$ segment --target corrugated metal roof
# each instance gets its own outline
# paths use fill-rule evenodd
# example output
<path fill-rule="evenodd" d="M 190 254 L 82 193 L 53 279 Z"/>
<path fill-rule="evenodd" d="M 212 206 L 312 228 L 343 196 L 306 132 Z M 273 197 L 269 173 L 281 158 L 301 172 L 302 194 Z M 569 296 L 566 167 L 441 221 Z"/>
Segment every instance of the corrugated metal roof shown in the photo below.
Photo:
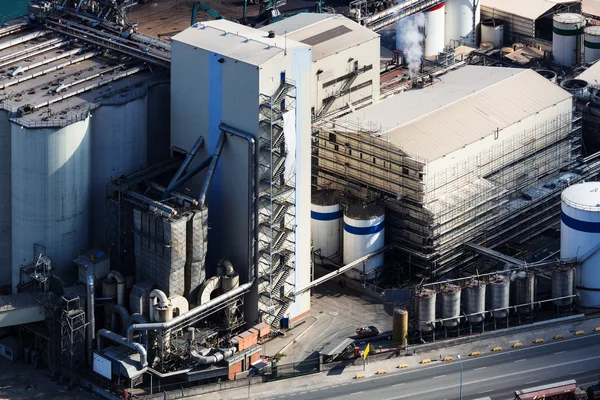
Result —
<path fill-rule="evenodd" d="M 425 161 L 432 161 L 492 134 L 553 105 L 570 98 L 570 94 L 532 70 L 512 69 L 492 67 L 467 66 L 440 77 L 440 81 L 427 88 L 408 91 L 387 99 L 349 115 L 339 119 L 340 125 L 361 129 L 361 125 L 378 126 L 381 130 L 381 136 L 410 155 Z"/>
<path fill-rule="evenodd" d="M 534 20 L 548 13 L 552 8 L 558 4 L 576 3 L 576 1 L 570 0 L 529 0 L 525 1 L 519 0 L 482 0 L 481 6 L 491 8 L 513 14 L 528 19 Z"/>
<path fill-rule="evenodd" d="M 173 42 L 180 42 L 195 46 L 251 65 L 259 66 L 283 51 L 287 48 L 310 47 L 293 39 L 275 35 L 275 38 L 269 38 L 267 32 L 248 27 L 228 20 L 216 20 L 196 24 L 186 29 L 173 37 Z"/>
<path fill-rule="evenodd" d="M 586 81 L 591 84 L 599 84 L 600 82 L 600 62 L 596 62 L 588 68 L 583 72 L 576 77 L 577 79 L 581 79 Z"/>
<path fill-rule="evenodd" d="M 265 31 L 273 30 L 277 33 L 283 32 L 287 38 L 300 42 L 306 43 L 308 39 L 312 45 L 312 59 L 315 61 L 344 50 L 354 47 L 371 40 L 379 39 L 380 35 L 341 15 L 332 15 L 328 14 L 327 18 L 315 17 L 323 14 L 315 14 L 314 18 L 308 13 L 304 13 L 283 20 L 268 26 L 260 28 Z M 323 36 L 330 39 L 321 39 L 316 42 L 310 40 L 317 36 L 334 29 L 338 31 L 344 30 L 344 34 L 337 36 L 335 35 Z"/>

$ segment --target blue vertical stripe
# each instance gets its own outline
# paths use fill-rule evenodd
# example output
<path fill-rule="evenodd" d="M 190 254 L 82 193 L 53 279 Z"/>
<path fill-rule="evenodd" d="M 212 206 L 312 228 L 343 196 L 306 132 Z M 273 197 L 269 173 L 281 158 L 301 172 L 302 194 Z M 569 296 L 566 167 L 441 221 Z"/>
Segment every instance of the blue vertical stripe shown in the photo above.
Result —
<path fill-rule="evenodd" d="M 219 126 L 222 121 L 222 105 L 223 99 L 222 76 L 223 78 L 222 64 L 217 61 L 221 56 L 218 54 L 209 54 L 208 73 L 209 77 L 208 88 L 208 140 L 209 154 L 213 154 L 219 137 L 221 133 Z M 222 234 L 222 208 L 221 204 L 222 192 L 222 162 L 217 164 L 209 189 L 208 197 L 209 213 L 209 219 L 211 230 L 211 239 L 208 247 L 213 249 L 211 257 L 219 257 L 222 252 L 222 242 L 221 238 Z"/>

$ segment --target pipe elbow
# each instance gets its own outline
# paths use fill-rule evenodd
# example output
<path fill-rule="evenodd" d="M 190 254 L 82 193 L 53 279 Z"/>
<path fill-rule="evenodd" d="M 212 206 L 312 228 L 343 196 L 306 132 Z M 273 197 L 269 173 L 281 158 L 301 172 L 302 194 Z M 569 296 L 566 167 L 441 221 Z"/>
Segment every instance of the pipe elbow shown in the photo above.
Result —
<path fill-rule="evenodd" d="M 154 289 L 149 295 L 149 297 L 152 301 L 154 298 L 158 298 L 160 306 L 166 306 L 170 303 L 169 302 L 168 298 L 164 292 L 159 289 Z"/>
<path fill-rule="evenodd" d="M 223 262 L 223 266 L 225 269 L 225 275 L 229 276 L 234 274 L 235 273 L 234 271 L 233 264 L 228 260 L 224 260 Z"/>
<path fill-rule="evenodd" d="M 90 274 L 91 275 L 87 275 L 86 279 L 86 283 L 88 287 L 94 287 L 94 276 Z"/>
<path fill-rule="evenodd" d="M 107 277 L 107 278 L 111 279 L 110 278 L 114 279 L 117 283 L 117 284 L 121 285 L 125 283 L 125 280 L 123 276 L 119 271 L 113 270 L 111 271 L 110 271 Z"/>
<path fill-rule="evenodd" d="M 146 368 L 148 366 L 147 355 L 147 351 L 140 343 L 134 342 L 132 344 L 131 342 L 132 348 L 136 351 L 137 351 L 140 356 L 140 363 L 142 367 L 142 368 Z"/>

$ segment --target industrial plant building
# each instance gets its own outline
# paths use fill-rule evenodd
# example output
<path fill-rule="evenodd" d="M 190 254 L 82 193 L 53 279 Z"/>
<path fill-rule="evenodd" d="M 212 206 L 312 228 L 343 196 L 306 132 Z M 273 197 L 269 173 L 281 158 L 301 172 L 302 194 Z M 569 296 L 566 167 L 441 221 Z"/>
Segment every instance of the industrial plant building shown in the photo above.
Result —
<path fill-rule="evenodd" d="M 379 96 L 380 54 L 380 35 L 341 15 L 321 14 L 299 14 L 261 28 L 265 33 L 270 31 L 277 35 L 311 46 L 312 62 L 311 108 L 313 120 L 340 109 L 359 108 L 377 101 Z"/>
<path fill-rule="evenodd" d="M 314 161 L 317 167 L 317 187 L 344 190 L 366 199 L 385 199 L 387 236 L 404 254 L 402 265 L 421 276 L 434 277 L 468 264 L 470 257 L 462 244 L 474 242 L 491 248 L 511 240 L 516 241 L 531 237 L 547 229 L 558 216 L 560 209 L 558 195 L 562 188 L 586 175 L 578 161 L 581 153 L 581 117 L 573 108 L 572 95 L 531 70 L 467 66 L 438 77 L 439 82 L 419 90 L 409 91 L 318 126 Z"/>

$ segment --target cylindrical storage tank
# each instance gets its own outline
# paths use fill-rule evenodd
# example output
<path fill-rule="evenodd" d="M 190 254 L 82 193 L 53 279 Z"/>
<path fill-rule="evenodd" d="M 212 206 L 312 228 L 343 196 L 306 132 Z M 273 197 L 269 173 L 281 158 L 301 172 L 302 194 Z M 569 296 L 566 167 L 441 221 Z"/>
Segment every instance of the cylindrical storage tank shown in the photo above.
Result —
<path fill-rule="evenodd" d="M 574 268 L 567 266 L 559 266 L 554 269 L 552 273 L 552 297 L 557 298 L 569 296 L 573 296 L 574 276 Z M 552 303 L 557 306 L 569 306 L 573 303 L 573 298 L 568 298 L 566 299 L 556 300 Z"/>
<path fill-rule="evenodd" d="M 223 276 L 221 279 L 221 287 L 223 291 L 227 292 L 239 286 L 239 274 L 235 273 L 237 274 L 227 276 Z"/>
<path fill-rule="evenodd" d="M 429 289 L 419 289 L 415 294 L 415 309 L 417 314 L 416 318 L 417 324 L 417 329 L 422 332 L 430 332 L 433 328 L 433 322 L 435 319 L 436 291 Z"/>
<path fill-rule="evenodd" d="M 600 59 L 600 26 L 589 26 L 584 29 L 584 60 L 586 63 L 590 63 Z"/>
<path fill-rule="evenodd" d="M 91 243 L 105 244 L 109 242 L 106 236 L 106 183 L 133 169 L 147 166 L 147 107 L 147 95 L 137 99 L 121 105 L 112 106 L 103 106 L 93 111 L 91 122 L 91 149 L 92 153 L 91 176 Z"/>
<path fill-rule="evenodd" d="M 466 284 L 462 291 L 464 313 L 468 315 L 467 320 L 471 323 L 478 323 L 482 322 L 484 318 L 485 306 L 486 286 L 484 281 L 473 279 Z"/>
<path fill-rule="evenodd" d="M 432 57 L 436 57 L 440 52 L 444 50 L 445 44 L 445 3 L 441 3 L 425 11 L 425 29 L 424 52 L 424 56 L 427 58 Z"/>
<path fill-rule="evenodd" d="M 314 250 L 320 250 L 321 256 L 329 258 L 336 263 L 340 263 L 342 255 L 341 250 L 342 234 L 341 234 L 343 214 L 338 190 L 320 190 L 315 192 L 311 196 L 311 237 Z M 315 257 L 315 263 L 321 263 L 322 259 Z M 327 259 L 322 261 L 327 264 Z"/>
<path fill-rule="evenodd" d="M 480 0 L 474 6 L 475 0 L 446 0 L 445 7 L 446 7 L 445 26 L 445 44 L 453 48 L 458 46 L 459 42 L 468 46 L 473 47 L 477 47 L 477 32 L 480 22 Z"/>
<path fill-rule="evenodd" d="M 385 217 L 383 207 L 377 203 L 370 203 L 368 204 L 354 204 L 347 207 L 344 213 L 344 226 L 343 263 L 346 265 L 366 255 L 382 248 L 385 243 L 385 234 L 384 223 Z M 364 266 L 359 265 L 355 268 L 366 274 L 383 265 L 384 261 L 384 254 L 382 253 L 365 261 Z M 351 270 L 345 274 L 355 279 L 361 279 L 360 272 Z M 368 280 L 372 280 L 376 278 L 376 274 L 370 274 L 364 278 Z"/>
<path fill-rule="evenodd" d="M 520 314 L 526 314 L 531 312 L 531 306 L 534 301 L 535 289 L 535 274 L 531 271 L 521 271 L 516 274 L 515 285 L 514 284 L 515 292 L 514 297 L 515 305 L 518 305 L 517 310 Z"/>
<path fill-rule="evenodd" d="M 34 244 L 42 246 L 59 276 L 66 282 L 76 280 L 78 270 L 72 266 L 72 261 L 78 250 L 86 248 L 89 243 L 89 211 L 91 199 L 90 193 L 91 152 L 90 123 L 89 118 L 58 129 L 27 129 L 15 123 L 11 123 L 11 156 L 12 258 L 13 282 L 18 282 L 20 265 L 33 262 Z"/>
<path fill-rule="evenodd" d="M 407 345 L 408 333 L 408 311 L 401 309 L 394 309 L 393 324 L 392 339 L 395 344 L 403 345 Z"/>
<path fill-rule="evenodd" d="M 580 79 L 569 79 L 561 82 L 561 87 L 575 96 L 584 94 L 586 89 L 588 86 L 588 82 L 584 80 Z"/>
<path fill-rule="evenodd" d="M 488 290 L 490 294 L 489 302 L 490 302 L 488 309 L 496 310 L 492 312 L 493 318 L 500 319 L 507 317 L 508 313 L 508 308 L 510 305 L 510 281 L 506 276 L 500 275 L 496 275 L 491 278 L 488 286 Z"/>
<path fill-rule="evenodd" d="M 443 321 L 443 325 L 447 327 L 453 327 L 458 325 L 460 313 L 461 293 L 461 289 L 459 285 L 447 284 L 440 287 L 441 301 L 441 318 L 445 319 L 452 318 L 449 320 Z"/>
<path fill-rule="evenodd" d="M 13 288 L 18 282 L 12 282 L 11 261 L 11 161 L 11 124 L 9 120 L 7 111 L 0 110 L 0 265 L 4 266 L 0 271 L 0 286 L 5 285 Z"/>
<path fill-rule="evenodd" d="M 573 13 L 563 13 L 554 15 L 553 20 L 553 34 L 552 51 L 555 63 L 561 65 L 570 67 L 575 65 L 579 62 L 580 58 L 578 53 L 581 51 L 581 37 L 585 23 L 585 19 L 582 15 Z"/>
<path fill-rule="evenodd" d="M 504 42 L 504 21 L 499 19 L 492 19 L 494 18 L 481 21 L 481 42 L 491 42 L 495 48 L 499 48 L 503 46 Z"/>
<path fill-rule="evenodd" d="M 554 83 L 558 82 L 557 81 L 557 73 L 551 70 L 539 70 L 535 72 L 537 72 L 545 78 L 549 80 Z"/>
<path fill-rule="evenodd" d="M 575 274 L 575 285 L 580 297 L 580 305 L 586 307 L 600 307 L 600 251 L 598 251 L 600 244 L 600 182 L 588 182 L 573 185 L 562 191 L 561 240 L 561 259 L 568 261 L 579 261 Z"/>

